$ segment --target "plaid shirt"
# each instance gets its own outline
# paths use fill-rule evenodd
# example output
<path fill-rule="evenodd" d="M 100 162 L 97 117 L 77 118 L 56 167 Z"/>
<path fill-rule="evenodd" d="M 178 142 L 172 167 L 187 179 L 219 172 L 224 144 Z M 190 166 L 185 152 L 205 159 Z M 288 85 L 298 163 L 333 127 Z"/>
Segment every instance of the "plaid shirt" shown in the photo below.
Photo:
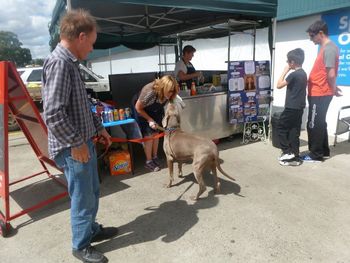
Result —
<path fill-rule="evenodd" d="M 90 102 L 87 96 L 84 82 L 82 81 L 79 69 L 79 63 L 77 59 L 69 50 L 58 44 L 55 49 L 44 62 L 42 84 L 42 91 L 44 114 L 44 119 L 48 128 L 48 140 L 49 154 L 52 159 L 62 150 L 69 147 L 75 147 L 81 145 L 95 135 L 97 131 L 101 130 L 103 127 L 100 120 L 92 113 L 90 106 Z"/>

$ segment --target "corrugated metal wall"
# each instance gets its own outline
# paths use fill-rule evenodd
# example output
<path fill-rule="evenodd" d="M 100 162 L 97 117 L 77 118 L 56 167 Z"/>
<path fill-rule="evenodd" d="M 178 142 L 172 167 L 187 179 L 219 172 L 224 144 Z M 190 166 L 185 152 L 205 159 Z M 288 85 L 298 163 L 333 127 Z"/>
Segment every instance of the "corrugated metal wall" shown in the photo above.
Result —
<path fill-rule="evenodd" d="M 325 11 L 329 11 L 344 8 L 350 8 L 350 0 L 278 0 L 277 20 L 283 20 L 309 15 L 321 13 Z"/>

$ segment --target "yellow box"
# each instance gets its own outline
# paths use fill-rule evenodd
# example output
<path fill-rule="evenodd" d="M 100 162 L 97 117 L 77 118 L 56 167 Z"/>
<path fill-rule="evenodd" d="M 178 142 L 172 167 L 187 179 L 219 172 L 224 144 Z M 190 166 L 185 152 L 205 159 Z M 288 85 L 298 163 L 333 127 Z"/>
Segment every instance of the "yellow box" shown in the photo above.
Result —
<path fill-rule="evenodd" d="M 113 176 L 125 174 L 127 174 L 131 172 L 131 158 L 129 153 L 126 149 L 122 151 L 114 151 L 110 153 L 109 154 L 109 158 L 110 174 Z"/>

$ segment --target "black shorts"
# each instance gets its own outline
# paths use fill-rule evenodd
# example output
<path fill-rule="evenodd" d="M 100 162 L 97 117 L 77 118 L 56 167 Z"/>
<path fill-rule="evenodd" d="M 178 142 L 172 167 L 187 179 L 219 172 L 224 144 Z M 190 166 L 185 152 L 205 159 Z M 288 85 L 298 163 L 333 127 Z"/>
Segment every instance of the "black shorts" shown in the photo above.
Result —
<path fill-rule="evenodd" d="M 139 127 L 143 136 L 143 137 L 147 137 L 160 132 L 157 130 L 155 130 L 150 127 L 148 122 L 138 122 Z M 158 125 L 160 124 L 157 121 Z"/>
<path fill-rule="evenodd" d="M 150 127 L 149 124 L 146 119 L 145 119 L 139 115 L 137 113 L 135 108 L 133 108 L 133 114 L 135 119 L 139 126 L 141 132 L 144 138 L 145 137 L 150 136 L 156 133 L 159 133 L 159 130 L 155 130 Z M 162 124 L 161 124 L 164 112 L 160 112 L 154 113 L 147 112 L 158 125 L 162 127 Z"/>

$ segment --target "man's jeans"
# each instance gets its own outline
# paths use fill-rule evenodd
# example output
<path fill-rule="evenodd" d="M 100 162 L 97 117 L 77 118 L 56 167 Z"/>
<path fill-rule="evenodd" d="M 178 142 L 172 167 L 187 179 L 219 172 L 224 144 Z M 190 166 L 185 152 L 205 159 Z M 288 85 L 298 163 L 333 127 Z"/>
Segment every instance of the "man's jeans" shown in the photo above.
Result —
<path fill-rule="evenodd" d="M 90 244 L 91 238 L 101 229 L 95 221 L 99 203 L 99 180 L 97 168 L 97 161 L 95 147 L 92 141 L 90 139 L 87 143 L 91 157 L 87 163 L 81 163 L 71 158 L 71 148 L 67 148 L 61 151 L 54 159 L 58 166 L 63 169 L 68 183 L 68 192 L 71 199 L 71 217 L 72 239 L 72 245 L 73 249 L 82 249 L 86 247 Z"/>

